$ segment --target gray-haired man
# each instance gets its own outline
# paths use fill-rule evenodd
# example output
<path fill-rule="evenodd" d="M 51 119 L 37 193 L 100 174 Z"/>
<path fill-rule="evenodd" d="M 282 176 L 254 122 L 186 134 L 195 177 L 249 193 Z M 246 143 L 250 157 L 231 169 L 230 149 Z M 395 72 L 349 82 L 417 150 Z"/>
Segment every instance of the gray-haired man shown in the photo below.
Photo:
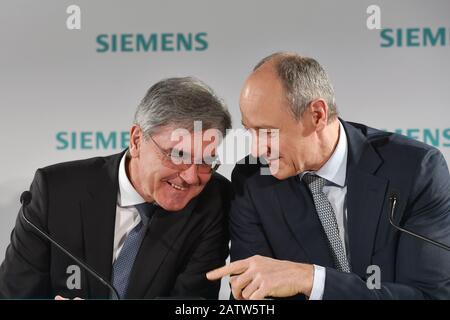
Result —
<path fill-rule="evenodd" d="M 151 87 L 137 109 L 134 123 L 131 129 L 129 149 L 117 155 L 59 164 L 37 170 L 30 190 L 33 196 L 27 210 L 28 217 L 75 254 L 83 259 L 106 279 L 110 279 L 122 298 L 151 298 L 168 296 L 218 298 L 219 282 L 211 283 L 204 277 L 207 271 L 224 263 L 228 253 L 227 213 L 229 208 L 230 188 L 227 180 L 215 172 L 217 166 L 215 150 L 221 139 L 204 139 L 204 130 L 217 130 L 223 136 L 231 126 L 230 116 L 225 106 L 205 84 L 193 78 L 171 78 L 159 82 Z M 18 218 L 5 259 L 0 269 L 0 298 L 54 298 L 57 294 L 70 298 L 107 298 L 111 295 L 107 288 L 81 269 L 80 286 L 69 286 L 67 269 L 75 262 L 29 229 L 22 219 Z M 193 121 L 200 121 L 201 129 L 197 131 Z"/>

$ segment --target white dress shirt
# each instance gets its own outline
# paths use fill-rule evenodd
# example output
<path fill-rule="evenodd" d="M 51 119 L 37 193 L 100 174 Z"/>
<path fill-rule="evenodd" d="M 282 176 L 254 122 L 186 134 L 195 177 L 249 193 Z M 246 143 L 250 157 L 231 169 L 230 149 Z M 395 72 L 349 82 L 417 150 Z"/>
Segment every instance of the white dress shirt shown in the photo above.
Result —
<path fill-rule="evenodd" d="M 349 262 L 351 257 L 346 249 L 348 246 L 348 238 L 346 233 L 347 217 L 346 195 L 347 193 L 346 176 L 348 149 L 348 143 L 344 128 L 339 121 L 339 139 L 336 147 L 333 153 L 329 159 L 315 174 L 323 178 L 327 181 L 323 191 L 329 200 L 335 214 L 338 226 L 340 237 Z M 326 276 L 326 269 L 321 266 L 314 265 L 314 277 L 310 300 L 321 300 L 323 296 Z M 300 174 L 301 179 L 305 173 Z"/>
<path fill-rule="evenodd" d="M 113 263 L 117 258 L 123 246 L 125 240 L 128 234 L 141 220 L 140 216 L 135 206 L 135 205 L 146 202 L 133 187 L 126 173 L 125 165 L 126 165 L 127 152 L 120 161 L 118 178 L 119 182 L 119 188 L 116 209 L 116 215 L 114 236 L 113 257 Z"/>

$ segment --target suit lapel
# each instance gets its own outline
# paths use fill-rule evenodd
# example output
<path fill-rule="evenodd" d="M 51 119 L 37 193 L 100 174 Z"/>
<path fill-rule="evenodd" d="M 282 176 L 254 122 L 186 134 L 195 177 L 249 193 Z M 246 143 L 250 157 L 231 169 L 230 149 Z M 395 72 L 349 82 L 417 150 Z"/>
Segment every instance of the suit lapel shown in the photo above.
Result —
<path fill-rule="evenodd" d="M 367 140 L 365 136 L 355 128 L 341 120 L 346 131 L 349 147 L 347 169 L 347 223 L 352 271 L 361 276 L 366 276 L 366 268 L 371 263 L 376 233 L 380 216 L 382 211 L 388 184 L 387 180 L 374 175 L 375 173 L 382 164 L 382 160 Z"/>
<path fill-rule="evenodd" d="M 88 185 L 88 197 L 80 202 L 83 229 L 84 250 L 86 262 L 98 272 L 106 281 L 110 281 L 111 277 L 113 248 L 118 185 L 118 172 L 119 164 L 123 154 L 123 153 L 108 158 L 103 166 Z M 90 299 L 107 298 L 110 296 L 110 290 L 94 278 L 89 275 L 88 279 Z"/>
<path fill-rule="evenodd" d="M 130 279 L 129 285 L 126 297 L 130 299 L 140 298 L 151 295 L 151 285 L 162 263 L 169 252 L 176 252 L 179 250 L 174 248 L 175 242 L 191 216 L 193 210 L 197 201 L 196 197 L 183 209 L 176 212 L 168 212 L 158 208 L 151 221 L 136 258 L 134 264 Z"/>
<path fill-rule="evenodd" d="M 324 266 L 333 266 L 333 261 L 329 249 L 327 240 L 323 230 L 310 194 L 305 185 L 296 176 L 279 182 L 275 186 L 277 196 L 287 225 L 300 246 L 306 254 L 310 263 L 314 263 Z"/>

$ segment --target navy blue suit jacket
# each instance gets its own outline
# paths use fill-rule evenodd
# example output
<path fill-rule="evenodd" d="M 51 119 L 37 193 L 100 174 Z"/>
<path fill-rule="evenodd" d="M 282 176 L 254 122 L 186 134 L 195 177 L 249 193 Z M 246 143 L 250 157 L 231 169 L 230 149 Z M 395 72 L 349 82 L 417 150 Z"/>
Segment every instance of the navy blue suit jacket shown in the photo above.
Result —
<path fill-rule="evenodd" d="M 260 174 L 260 165 L 238 164 L 233 171 L 232 180 L 235 192 L 231 210 L 231 261 L 259 255 L 298 262 L 317 264 L 326 267 L 326 278 L 323 299 L 424 299 L 429 298 L 450 299 L 450 253 L 404 233 L 400 233 L 389 224 L 389 195 L 395 191 L 399 196 L 395 220 L 407 228 L 443 243 L 450 244 L 450 178 L 448 168 L 442 155 L 437 149 L 399 135 L 370 128 L 360 124 L 348 123 L 341 120 L 346 131 L 348 142 L 347 181 L 347 230 L 349 243 L 348 247 L 352 272 L 345 273 L 335 270 L 325 235 L 318 217 L 308 187 L 296 176 L 283 180 Z M 378 265 L 381 270 L 381 289 L 368 289 L 366 282 L 368 265 Z"/>

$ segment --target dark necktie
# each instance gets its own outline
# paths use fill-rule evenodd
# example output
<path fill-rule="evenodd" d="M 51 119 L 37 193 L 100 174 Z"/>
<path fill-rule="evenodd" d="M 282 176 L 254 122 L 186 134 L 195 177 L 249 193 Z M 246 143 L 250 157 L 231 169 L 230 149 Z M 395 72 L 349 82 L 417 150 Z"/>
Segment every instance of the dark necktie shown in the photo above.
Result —
<path fill-rule="evenodd" d="M 323 191 L 326 181 L 325 179 L 313 174 L 305 174 L 304 179 L 311 191 L 318 216 L 327 237 L 329 246 L 333 257 L 335 266 L 337 270 L 345 272 L 350 272 L 350 267 L 340 236 L 336 217 L 333 209 L 326 195 Z"/>
<path fill-rule="evenodd" d="M 139 213 L 141 220 L 129 233 L 125 240 L 125 241 L 119 255 L 113 265 L 113 270 L 112 279 L 113 285 L 117 290 L 121 299 L 125 297 L 129 283 L 129 279 L 134 262 L 147 229 L 147 226 L 156 208 L 156 205 L 149 203 L 143 203 L 141 204 L 135 205 Z"/>

